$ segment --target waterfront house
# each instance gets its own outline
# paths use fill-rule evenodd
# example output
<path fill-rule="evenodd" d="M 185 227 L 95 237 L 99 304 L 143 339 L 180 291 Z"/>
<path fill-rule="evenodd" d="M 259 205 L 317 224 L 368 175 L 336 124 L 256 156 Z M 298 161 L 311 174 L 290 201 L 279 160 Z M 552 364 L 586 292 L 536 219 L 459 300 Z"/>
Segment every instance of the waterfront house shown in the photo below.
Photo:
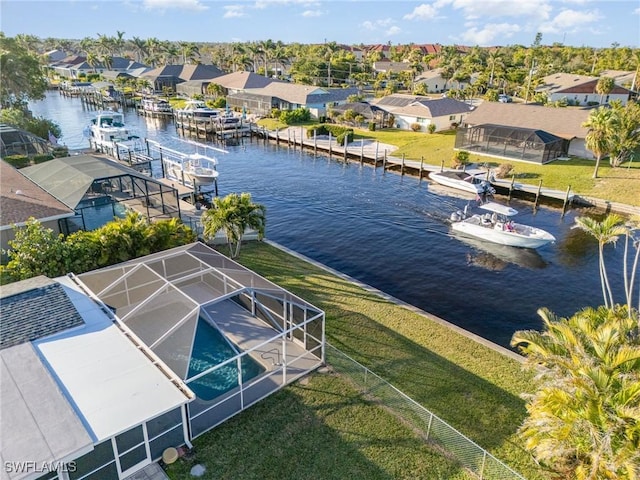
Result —
<path fill-rule="evenodd" d="M 73 210 L 26 177 L 18 170 L 4 161 L 0 159 L 0 248 L 5 252 L 9 247 L 9 241 L 15 237 L 15 230 L 24 226 L 30 218 L 36 218 L 45 228 L 49 228 L 56 234 L 64 231 L 64 225 L 66 221 L 75 215 Z"/>
<path fill-rule="evenodd" d="M 191 81 L 200 81 L 201 85 L 214 79 L 224 74 L 219 68 L 214 65 L 197 64 L 197 65 L 188 64 L 182 65 L 168 65 L 150 70 L 142 74 L 140 77 L 149 81 L 153 87 L 154 93 L 162 93 L 164 89 L 169 89 L 177 93 L 177 85 L 184 82 Z"/>
<path fill-rule="evenodd" d="M 0 419 L 0 445 L 3 463 L 2 480 L 32 480 L 48 473 L 47 479 L 82 479 L 120 480 L 136 473 L 161 458 L 166 450 L 192 446 L 190 441 L 324 364 L 324 312 L 201 243 L 194 243 L 76 276 L 72 274 L 54 279 L 38 277 L 4 286 L 0 295 L 3 311 L 3 334 L 0 340 L 0 404 L 5 414 Z"/>
<path fill-rule="evenodd" d="M 463 127 L 458 129 L 455 144 L 456 148 L 476 153 L 536 163 L 546 163 L 555 159 L 571 155 L 583 158 L 594 158 L 592 153 L 586 148 L 585 139 L 589 130 L 581 125 L 589 118 L 590 109 L 570 107 L 564 108 L 554 108 L 537 105 L 493 102 L 484 102 L 467 115 Z"/>
<path fill-rule="evenodd" d="M 433 99 L 428 97 L 400 94 L 393 94 L 381 98 L 372 103 L 394 117 L 394 127 L 405 130 L 412 130 L 419 126 L 418 131 L 427 132 L 430 124 L 435 125 L 435 131 L 441 131 L 453 128 L 462 123 L 474 107 L 463 102 L 450 98 L 439 98 Z"/>
<path fill-rule="evenodd" d="M 219 76 L 211 80 L 202 81 L 198 80 L 187 81 L 177 85 L 177 93 L 185 95 L 190 97 L 196 94 L 208 96 L 208 88 L 209 84 L 214 83 L 220 85 L 223 89 L 223 96 L 231 94 L 242 92 L 249 89 L 262 88 L 274 82 L 282 82 L 272 78 L 246 71 L 239 71 Z"/>
<path fill-rule="evenodd" d="M 349 97 L 358 94 L 358 88 L 329 88 L 306 85 L 294 84 L 286 82 L 272 82 L 264 87 L 249 89 L 227 96 L 227 105 L 232 108 L 243 109 L 251 114 L 265 116 L 270 114 L 273 108 L 286 111 L 302 108 L 309 109 L 312 117 L 317 118 L 326 116 L 328 108 L 347 103 Z"/>
<path fill-rule="evenodd" d="M 534 91 L 546 94 L 549 102 L 566 101 L 573 105 L 580 106 L 607 104 L 614 100 L 620 100 L 624 106 L 628 102 L 630 94 L 630 90 L 621 86 L 616 84 L 611 92 L 603 96 L 596 91 L 599 77 L 588 76 L 564 73 L 556 73 L 543 78 Z"/>

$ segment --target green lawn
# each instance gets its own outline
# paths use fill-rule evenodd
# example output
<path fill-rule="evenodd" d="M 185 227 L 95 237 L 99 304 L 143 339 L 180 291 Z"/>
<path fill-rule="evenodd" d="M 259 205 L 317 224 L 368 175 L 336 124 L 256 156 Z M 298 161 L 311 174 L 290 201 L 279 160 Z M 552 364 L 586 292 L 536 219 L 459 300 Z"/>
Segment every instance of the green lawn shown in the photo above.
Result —
<path fill-rule="evenodd" d="M 437 322 L 396 305 L 322 270 L 263 243 L 252 242 L 243 246 L 240 260 L 244 265 L 325 310 L 327 319 L 326 332 L 328 342 L 356 359 L 530 479 L 545 478 L 523 450 L 515 432 L 525 416 L 524 402 L 519 396 L 531 387 L 529 376 L 521 371 L 520 363 L 453 331 Z M 297 445 L 319 445 L 330 451 L 304 456 L 302 463 L 318 468 L 318 454 L 333 468 L 316 470 L 313 474 L 293 469 L 305 467 L 287 463 L 280 478 L 465 478 L 447 462 L 424 452 L 422 443 L 393 419 L 356 395 L 343 381 L 324 374 L 315 374 L 308 385 L 291 386 L 202 438 L 197 444 L 198 451 L 224 451 L 223 459 L 203 454 L 198 461 L 212 462 L 211 470 L 224 473 L 214 478 L 262 478 L 263 472 L 246 465 L 252 471 L 237 470 L 249 451 L 258 456 L 258 463 L 271 465 L 272 460 Z M 184 465 L 171 470 L 173 479 L 186 469 Z M 275 436 L 272 441 L 263 440 L 263 430 Z M 355 463 L 343 462 L 344 456 L 353 458 Z M 296 409 L 286 407 L 295 400 Z M 293 419 L 286 419 L 290 409 Z"/>
<path fill-rule="evenodd" d="M 557 161 L 542 165 L 513 161 L 507 161 L 491 157 L 471 155 L 470 162 L 488 163 L 494 166 L 504 163 L 510 163 L 514 168 L 514 173 L 518 182 L 529 183 L 537 186 L 541 179 L 543 187 L 564 191 L 570 186 L 573 193 L 631 205 L 640 206 L 640 154 L 635 162 L 627 163 L 618 168 L 610 168 L 607 158 L 602 161 L 598 179 L 592 179 L 595 161 L 583 159 L 572 159 L 568 161 Z M 394 129 L 386 129 L 379 131 L 371 131 L 363 129 L 355 129 L 355 139 L 372 139 L 399 147 L 392 155 L 399 157 L 403 155 L 409 160 L 424 160 L 425 164 L 451 166 L 451 159 L 454 153 L 455 132 L 451 131 L 437 134 L 419 133 Z M 271 119 L 265 119 L 258 122 L 270 129 L 283 128 L 287 126 Z"/>

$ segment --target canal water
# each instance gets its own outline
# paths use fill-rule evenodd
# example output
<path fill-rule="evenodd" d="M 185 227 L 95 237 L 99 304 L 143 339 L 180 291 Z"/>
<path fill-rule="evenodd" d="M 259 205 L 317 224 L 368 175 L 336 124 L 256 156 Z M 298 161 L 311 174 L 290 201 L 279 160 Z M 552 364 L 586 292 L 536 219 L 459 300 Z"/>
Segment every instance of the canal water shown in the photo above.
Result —
<path fill-rule="evenodd" d="M 518 221 L 545 229 L 556 237 L 556 243 L 535 250 L 523 250 L 472 241 L 451 234 L 447 221 L 451 213 L 474 201 L 470 196 L 414 178 L 351 163 L 261 141 L 245 139 L 241 145 L 224 147 L 228 153 L 219 153 L 219 194 L 223 196 L 231 192 L 250 192 L 253 200 L 267 207 L 266 237 L 507 348 L 515 330 L 542 328 L 537 310 L 544 306 L 560 316 L 569 316 L 584 307 L 601 305 L 597 246 L 595 240 L 573 227 L 576 216 L 589 215 L 590 211 L 571 209 L 563 216 L 560 208 L 545 206 L 534 209 L 531 202 L 512 200 L 509 204 L 519 211 Z M 79 100 L 62 97 L 56 92 L 50 92 L 45 100 L 30 104 L 34 114 L 52 119 L 62 127 L 62 141 L 72 149 L 89 147 L 82 131 L 96 112 L 83 107 Z M 131 111 L 126 113 L 126 124 L 142 136 L 187 153 L 197 150 L 193 145 L 179 140 L 174 123 L 139 116 Z M 624 302 L 622 273 L 623 247 L 606 246 L 606 261 L 616 301 Z M 498 196 L 495 200 L 505 202 L 506 198 Z"/>

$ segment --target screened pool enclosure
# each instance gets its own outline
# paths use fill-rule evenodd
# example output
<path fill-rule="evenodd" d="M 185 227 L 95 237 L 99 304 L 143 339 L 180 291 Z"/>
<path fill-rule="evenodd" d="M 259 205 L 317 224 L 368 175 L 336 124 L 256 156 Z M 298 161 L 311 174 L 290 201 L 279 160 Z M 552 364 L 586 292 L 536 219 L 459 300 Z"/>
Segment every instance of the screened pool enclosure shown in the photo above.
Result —
<path fill-rule="evenodd" d="M 80 230 L 93 230 L 111 221 L 116 217 L 123 218 L 129 210 L 137 211 L 149 219 L 165 219 L 180 216 L 179 200 L 177 190 L 147 175 L 108 159 L 91 155 L 78 155 L 56 159 L 21 169 L 21 173 L 76 212 L 76 216 L 60 220 L 60 230 L 66 234 Z"/>
<path fill-rule="evenodd" d="M 478 154 L 543 164 L 567 155 L 569 145 L 568 141 L 542 130 L 538 130 L 500 125 L 490 124 L 483 124 L 474 126 L 462 127 L 457 130 L 455 144 L 455 148 Z"/>
<path fill-rule="evenodd" d="M 258 401 L 318 367 L 324 363 L 324 312 L 201 243 L 194 243 L 132 261 L 79 275 L 78 280 L 116 316 L 117 321 L 175 373 L 197 397 L 187 405 L 190 438 L 194 438 Z"/>

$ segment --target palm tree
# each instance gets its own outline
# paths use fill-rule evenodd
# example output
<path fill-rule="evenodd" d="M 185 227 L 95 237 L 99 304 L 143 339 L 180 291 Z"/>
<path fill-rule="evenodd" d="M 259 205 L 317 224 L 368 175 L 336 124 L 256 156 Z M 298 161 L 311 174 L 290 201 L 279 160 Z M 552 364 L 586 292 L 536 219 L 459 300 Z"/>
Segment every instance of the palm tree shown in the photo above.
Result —
<path fill-rule="evenodd" d="M 243 235 L 248 228 L 256 230 L 260 240 L 264 236 L 266 217 L 266 209 L 263 205 L 252 203 L 251 194 L 245 192 L 241 194 L 232 193 L 222 198 L 218 197 L 214 198 L 213 206 L 202 215 L 202 222 L 204 226 L 204 234 L 205 238 L 213 239 L 218 231 L 224 230 L 226 236 L 231 258 L 236 258 L 239 254 Z"/>
<path fill-rule="evenodd" d="M 585 137 L 586 147 L 594 153 L 596 157 L 596 162 L 593 177 L 594 179 L 598 177 L 598 171 L 602 157 L 611 152 L 609 139 L 611 131 L 612 121 L 612 112 L 609 108 L 599 107 L 598 109 L 591 111 L 587 121 L 581 125 L 590 130 Z"/>
<path fill-rule="evenodd" d="M 136 61 L 142 62 L 144 57 L 147 53 L 146 46 L 146 41 L 138 37 L 134 37 L 129 41 L 135 53 Z"/>
<path fill-rule="evenodd" d="M 615 244 L 621 235 L 626 235 L 627 230 L 623 223 L 623 218 L 616 214 L 610 214 L 604 220 L 600 221 L 595 220 L 589 217 L 577 217 L 575 220 L 576 227 L 591 234 L 598 241 L 599 261 L 599 271 L 604 303 L 605 307 L 613 307 L 614 302 L 604 260 L 604 246 L 607 244 Z"/>
<path fill-rule="evenodd" d="M 602 104 L 603 99 L 604 95 L 608 95 L 615 87 L 615 82 L 613 78 L 607 77 L 600 77 L 596 85 L 596 91 L 600 96 L 600 104 Z"/>
<path fill-rule="evenodd" d="M 537 371 L 537 389 L 527 400 L 528 415 L 519 431 L 525 441 L 526 448 L 532 452 L 537 460 L 567 478 L 582 480 L 611 479 L 637 479 L 640 474 L 640 359 L 640 338 L 636 321 L 628 317 L 625 307 L 605 308 L 587 308 L 577 313 L 569 319 L 557 318 L 545 308 L 538 311 L 543 321 L 543 331 L 518 331 L 512 336 L 511 344 L 525 354 L 525 367 Z"/>

